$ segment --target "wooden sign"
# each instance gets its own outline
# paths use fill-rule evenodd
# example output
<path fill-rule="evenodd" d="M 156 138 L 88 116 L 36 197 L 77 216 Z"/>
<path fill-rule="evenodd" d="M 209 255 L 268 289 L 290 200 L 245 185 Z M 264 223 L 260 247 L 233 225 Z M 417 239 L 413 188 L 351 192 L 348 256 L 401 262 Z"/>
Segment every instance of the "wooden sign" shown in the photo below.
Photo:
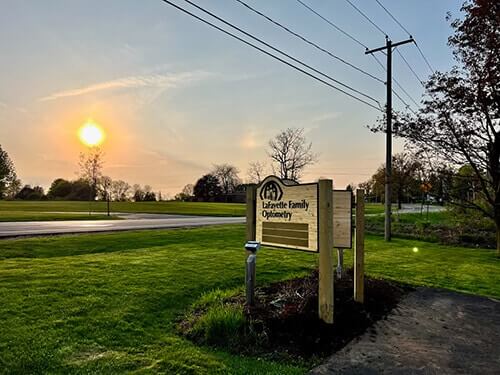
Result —
<path fill-rule="evenodd" d="M 333 248 L 352 248 L 352 192 L 347 190 L 333 190 Z"/>
<path fill-rule="evenodd" d="M 274 176 L 269 176 L 258 185 L 256 190 L 255 233 L 256 240 L 264 245 L 278 247 L 318 252 L 319 247 L 318 232 L 318 183 L 298 184 L 291 181 L 284 181 Z"/>

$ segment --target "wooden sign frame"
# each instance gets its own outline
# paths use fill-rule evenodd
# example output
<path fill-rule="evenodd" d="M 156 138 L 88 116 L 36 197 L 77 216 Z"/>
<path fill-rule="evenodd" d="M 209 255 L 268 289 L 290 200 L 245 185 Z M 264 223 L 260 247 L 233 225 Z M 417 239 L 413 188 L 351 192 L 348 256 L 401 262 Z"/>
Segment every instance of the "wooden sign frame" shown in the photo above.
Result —
<path fill-rule="evenodd" d="M 319 264 L 318 309 L 319 318 L 329 325 L 334 323 L 334 284 L 333 261 L 333 187 L 332 180 L 323 179 L 313 184 L 317 186 L 317 211 Z M 356 239 L 354 251 L 354 300 L 359 303 L 364 303 L 364 191 L 357 189 L 356 194 L 356 214 L 355 233 Z M 247 186 L 246 204 L 247 208 L 246 213 L 246 241 L 256 240 L 256 199 L 257 185 L 251 185 Z M 281 182 L 287 186 L 297 186 L 295 182 Z M 352 224 L 352 206 L 351 208 L 351 226 Z M 271 177 L 279 180 L 275 175 Z M 305 250 L 312 253 L 313 251 Z"/>

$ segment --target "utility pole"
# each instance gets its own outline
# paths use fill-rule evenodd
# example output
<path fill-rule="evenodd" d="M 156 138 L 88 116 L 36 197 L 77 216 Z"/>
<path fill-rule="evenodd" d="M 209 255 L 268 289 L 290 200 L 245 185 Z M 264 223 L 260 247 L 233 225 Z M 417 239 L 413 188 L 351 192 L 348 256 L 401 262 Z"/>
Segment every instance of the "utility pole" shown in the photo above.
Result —
<path fill-rule="evenodd" d="M 374 49 L 365 51 L 365 54 L 371 54 L 380 51 L 386 50 L 387 62 L 386 73 L 387 71 L 386 89 L 387 93 L 386 106 L 386 158 L 385 181 L 385 227 L 384 236 L 386 241 L 390 241 L 391 239 L 392 192 L 392 54 L 393 48 L 405 44 L 414 42 L 412 37 L 406 40 L 394 43 L 386 36 L 386 46 Z"/>

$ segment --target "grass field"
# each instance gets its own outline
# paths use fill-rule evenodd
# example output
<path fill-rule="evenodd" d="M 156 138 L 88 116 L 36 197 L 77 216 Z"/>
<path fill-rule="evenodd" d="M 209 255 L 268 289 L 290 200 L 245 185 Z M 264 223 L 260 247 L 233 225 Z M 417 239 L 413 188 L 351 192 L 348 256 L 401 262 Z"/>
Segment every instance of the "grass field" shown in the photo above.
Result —
<path fill-rule="evenodd" d="M 88 217 L 89 203 L 82 201 L 0 201 L 0 221 L 52 220 L 65 220 L 68 216 L 67 212 L 73 214 L 75 220 L 83 219 L 82 215 Z M 245 216 L 245 204 L 221 203 L 189 202 L 179 202 L 173 201 L 165 202 L 111 202 L 111 212 L 144 213 L 178 214 L 195 215 L 224 216 Z M 93 213 L 92 220 L 104 218 L 100 215 L 107 210 L 106 202 L 92 202 L 91 207 Z"/>
<path fill-rule="evenodd" d="M 301 363 L 277 363 L 264 358 L 245 358 L 196 346 L 175 334 L 175 320 L 204 292 L 218 288 L 242 287 L 244 258 L 242 247 L 245 227 L 237 225 L 185 230 L 150 231 L 8 240 L 0 241 L 0 372 L 11 373 L 120 373 L 124 372 L 194 374 L 217 373 L 244 374 L 303 374 L 311 364 Z M 369 274 L 413 284 L 441 287 L 500 298 L 500 260 L 489 250 L 447 247 L 425 242 L 396 239 L 388 245 L 380 237 L 370 236 L 366 242 L 366 267 Z M 317 254 L 264 248 L 258 255 L 257 276 L 259 285 L 305 273 L 316 266 Z M 351 262 L 350 251 L 346 251 L 346 263 Z"/>
<path fill-rule="evenodd" d="M 89 203 L 82 201 L 4 201 L 0 200 L 0 221 L 30 221 L 41 220 L 45 221 L 50 220 L 83 220 L 88 219 Z M 223 203 L 189 202 L 182 202 L 170 201 L 168 202 L 111 202 L 111 212 L 180 214 L 193 215 L 224 216 L 245 216 L 245 204 Z M 102 213 L 107 211 L 107 207 L 105 202 L 92 202 L 91 206 L 92 210 L 92 220 L 107 219 Z M 384 211 L 383 205 L 379 204 L 367 204 L 365 208 L 367 214 L 378 214 Z"/>
<path fill-rule="evenodd" d="M 49 221 L 72 220 L 109 220 L 120 219 L 114 215 L 108 216 L 102 213 L 94 213 L 90 217 L 88 213 L 78 213 L 70 212 L 64 213 L 60 212 L 58 213 L 44 212 L 22 211 L 0 211 L 0 222 L 7 222 L 34 221 Z"/>

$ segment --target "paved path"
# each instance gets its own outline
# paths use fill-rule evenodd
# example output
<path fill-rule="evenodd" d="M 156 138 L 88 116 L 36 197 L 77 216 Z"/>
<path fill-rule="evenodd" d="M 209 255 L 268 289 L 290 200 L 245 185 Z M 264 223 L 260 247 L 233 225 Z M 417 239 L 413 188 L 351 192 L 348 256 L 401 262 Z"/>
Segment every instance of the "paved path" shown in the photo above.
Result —
<path fill-rule="evenodd" d="M 0 222 L 0 238 L 20 236 L 26 236 L 93 232 L 116 231 L 147 229 L 173 228 L 186 227 L 194 227 L 210 225 L 222 224 L 245 223 L 245 217 L 219 217 L 197 216 L 171 215 L 162 214 L 158 215 L 154 214 L 125 214 L 126 219 L 122 220 L 101 220 L 57 221 L 9 222 Z"/>
<path fill-rule="evenodd" d="M 334 355 L 324 364 L 312 370 L 310 374 L 479 374 L 500 374 L 500 301 L 486 298 L 427 288 L 420 288 L 410 293 L 386 319 L 378 322 L 371 331 L 356 339 Z"/>

